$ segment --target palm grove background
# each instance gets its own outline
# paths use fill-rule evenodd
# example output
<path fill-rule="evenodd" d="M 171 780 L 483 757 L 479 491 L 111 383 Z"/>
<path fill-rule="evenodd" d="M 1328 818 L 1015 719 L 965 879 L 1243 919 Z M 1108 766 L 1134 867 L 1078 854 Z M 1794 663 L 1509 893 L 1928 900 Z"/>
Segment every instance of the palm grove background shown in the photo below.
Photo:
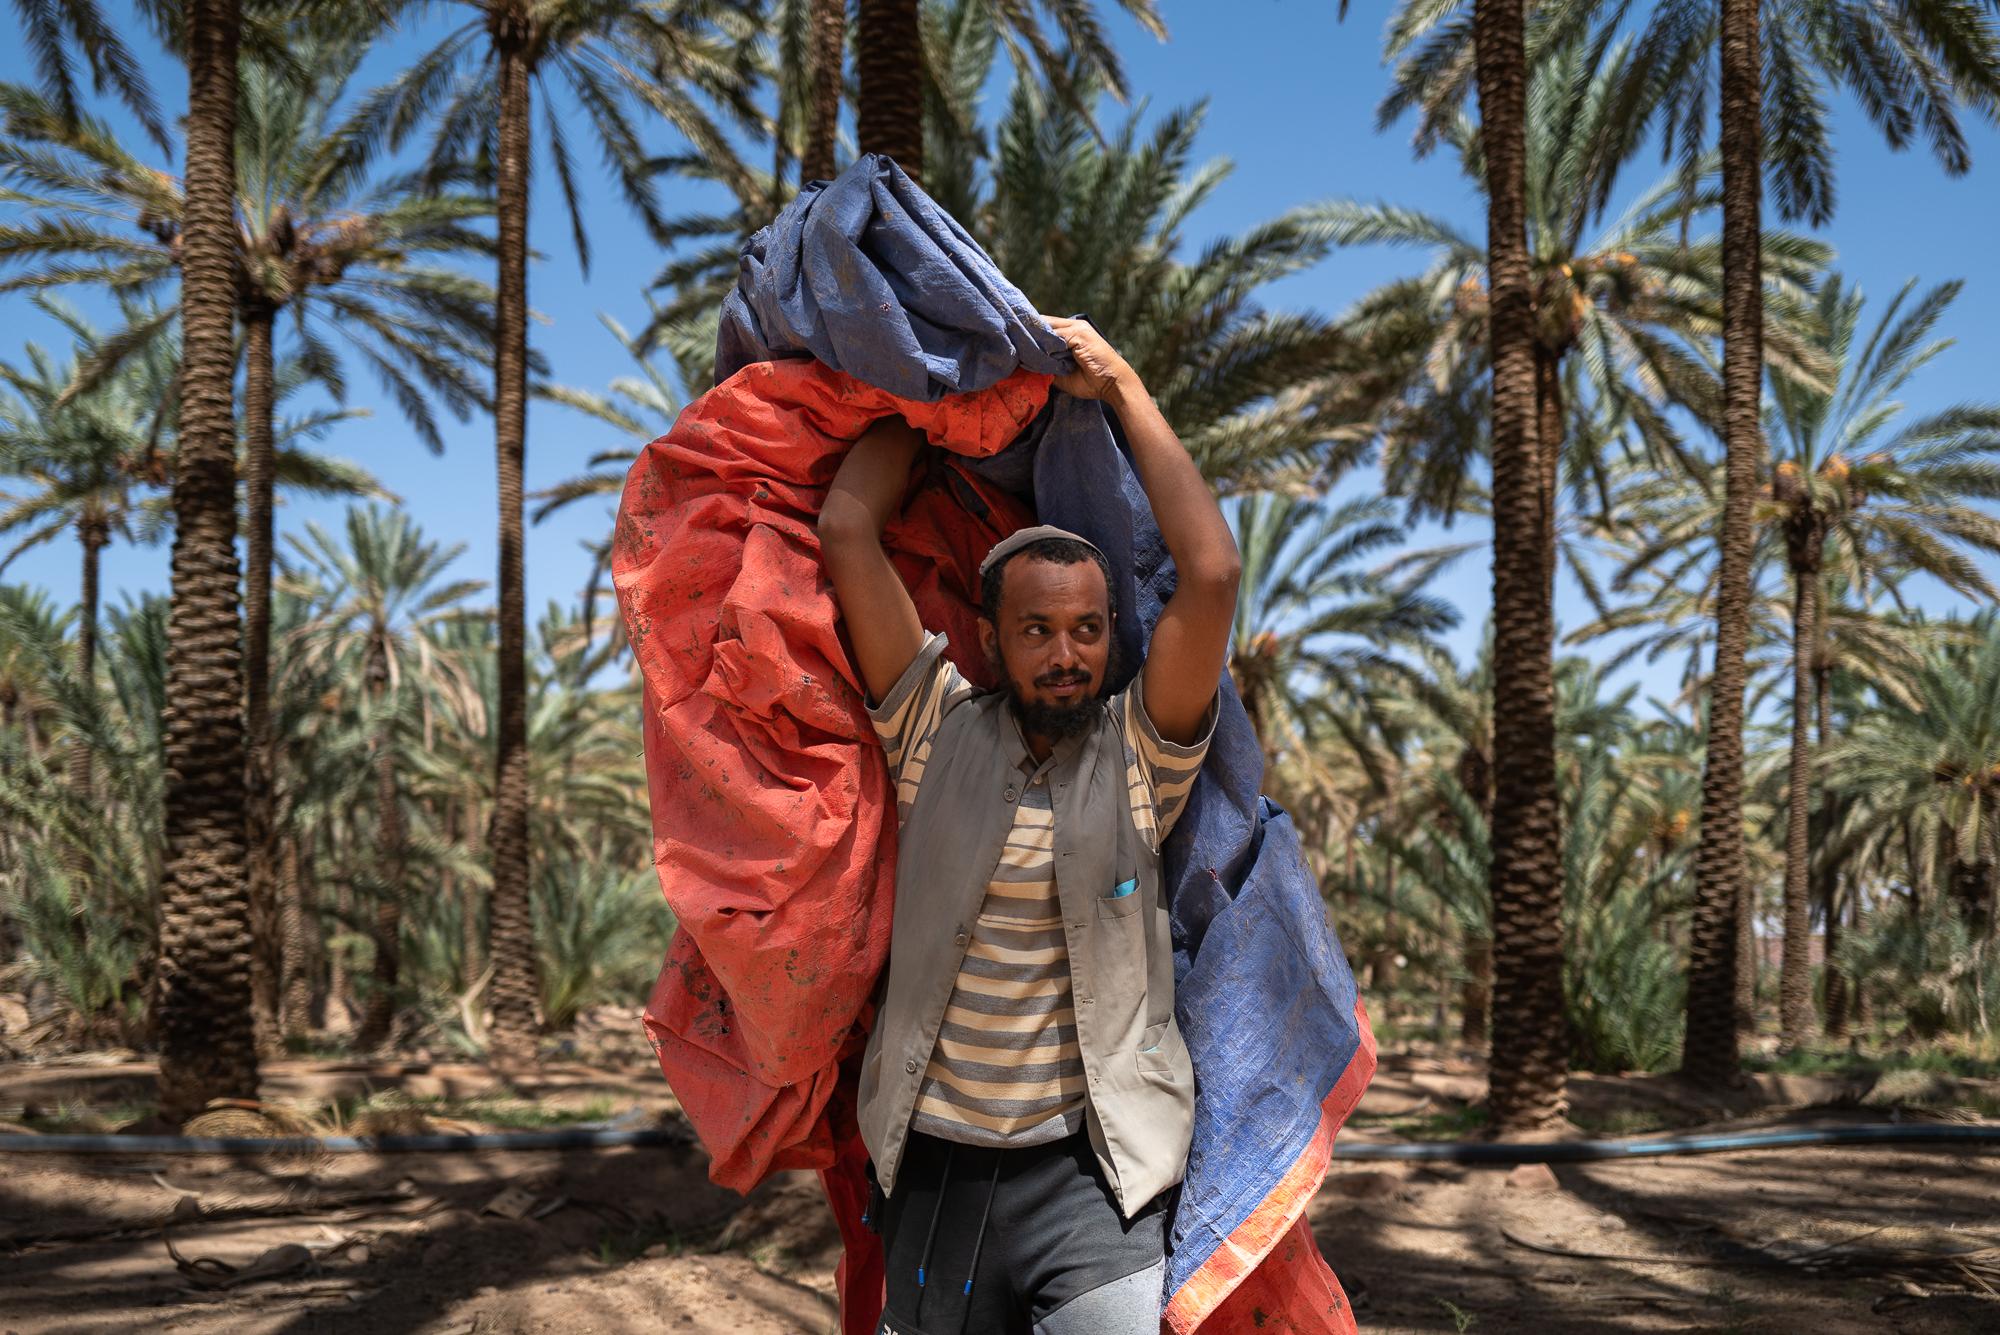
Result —
<path fill-rule="evenodd" d="M 76 600 L 0 583 L 0 1002 L 0 1042 L 155 1049 L 169 1117 L 256 1092 L 258 1058 L 330 1048 L 420 1047 L 525 1062 L 588 1006 L 643 998 L 672 925 L 653 880 L 635 683 L 597 549 L 581 588 L 529 617 L 524 552 L 535 522 L 573 506 L 600 535 L 633 451 L 710 382 L 713 321 L 742 237 L 858 150 L 893 153 L 1044 310 L 1086 310 L 1130 357 L 1226 501 L 1246 562 L 1231 667 L 1385 1041 L 1491 1046 L 1489 1122 L 1506 1131 L 1559 1119 L 1568 1069 L 1682 1069 L 1701 1082 L 1834 1049 L 1992 1063 L 2000 958 L 1992 944 L 2000 837 L 1999 398 L 1912 409 L 1971 308 L 1945 254 L 1912 256 L 1927 277 L 1867 296 L 1837 267 L 1836 124 L 1926 153 L 1955 175 L 2000 109 L 2000 6 L 1967 0 L 1759 5 L 1753 0 L 1415 2 L 1353 17 L 1328 40 L 1381 44 L 1389 70 L 1377 120 L 1484 204 L 1483 229 L 1418 204 L 1333 199 L 1212 236 L 1190 226 L 1228 172 L 1201 148 L 1204 107 L 1146 107 L 1090 0 L 462 0 L 12 1 L 23 79 L 0 86 L 0 296 L 15 331 L 0 350 L 0 561 L 50 543 L 77 563 Z M 386 449 L 441 448 L 458 420 L 492 427 L 495 578 L 468 575 L 458 535 L 426 533 L 377 475 Z M 655 261 L 603 331 L 537 326 L 530 284 L 567 282 L 610 215 L 635 218 Z M 1333 315 L 1290 300 L 1299 274 L 1386 245 L 1402 268 Z M 544 445 L 573 456 L 574 423 L 627 442 L 524 494 L 529 398 Z M 171 595 L 102 592 L 100 563 L 129 544 L 171 550 Z M 599 384 L 558 383 L 536 346 L 590 336 L 628 361 Z M 1117 30 L 1167 33 L 1151 0 L 1123 0 Z M 277 525 L 285 500 L 338 518 Z M 1558 589 L 1587 611 L 1557 638 Z"/>

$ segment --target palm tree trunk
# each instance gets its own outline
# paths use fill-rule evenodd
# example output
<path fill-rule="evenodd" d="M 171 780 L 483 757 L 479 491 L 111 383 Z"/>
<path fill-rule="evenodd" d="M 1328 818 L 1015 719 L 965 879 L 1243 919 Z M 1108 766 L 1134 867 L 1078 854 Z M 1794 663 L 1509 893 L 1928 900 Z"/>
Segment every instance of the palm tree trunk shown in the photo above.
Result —
<path fill-rule="evenodd" d="M 915 181 L 922 184 L 924 146 L 922 117 L 923 59 L 917 0 L 858 0 L 856 62 L 858 77 L 857 135 L 861 151 L 887 154 Z"/>
<path fill-rule="evenodd" d="M 1831 1037 L 1845 1037 L 1854 1016 L 1853 998 L 1856 990 L 1845 973 L 1835 965 L 1842 932 L 1844 870 L 1840 864 L 1828 859 L 1821 873 L 1824 891 L 1821 897 L 1825 907 L 1823 1012 L 1825 1033 Z M 1823 751 L 1830 740 L 1830 670 L 1816 642 L 1813 660 L 1813 694 L 1816 716 L 1815 745 Z M 1858 897 L 1861 888 L 1856 884 L 1848 898 Z M 1831 818 L 1823 813 L 1823 827 L 1831 824 Z"/>
<path fill-rule="evenodd" d="M 244 872 L 244 750 L 235 494 L 233 389 L 236 247 L 234 158 L 239 17 L 237 0 L 190 0 L 185 7 L 184 51 L 189 70 L 182 275 L 183 359 L 179 440 L 173 490 L 175 520 L 166 684 L 164 818 L 167 847 L 162 879 L 158 1005 L 159 1109 L 168 1120 L 185 1120 L 216 1097 L 255 1098 L 259 1078 L 250 1011 L 250 941 Z"/>
<path fill-rule="evenodd" d="M 89 509 L 77 519 L 77 533 L 82 553 L 81 580 L 78 613 L 77 678 L 86 691 L 94 691 L 94 671 L 100 591 L 101 552 L 109 541 L 109 527 L 103 516 Z M 67 760 L 69 789 L 85 810 L 94 808 L 94 754 L 89 738 L 79 734 L 70 744 Z M 74 842 L 67 850 L 63 859 L 79 904 L 91 903 L 89 884 L 93 861 L 89 849 Z M 76 926 L 81 934 L 81 919 Z"/>
<path fill-rule="evenodd" d="M 325 1013 L 325 1027 L 331 1032 L 346 1033 L 353 1030 L 354 1009 L 349 1002 L 353 984 L 344 951 L 330 950 L 329 955 L 329 972 Z M 348 931 L 352 902 L 351 891 L 344 872 L 336 882 L 334 898 L 334 917 L 342 932 Z"/>
<path fill-rule="evenodd" d="M 101 553 L 110 541 L 109 525 L 102 515 L 91 510 L 77 520 L 77 533 L 82 552 L 81 578 L 78 613 L 77 673 L 79 682 L 88 690 L 95 684 L 95 653 L 98 635 Z M 91 801 L 94 790 L 94 755 L 87 739 L 79 737 L 72 747 L 69 758 L 69 779 L 72 790 L 87 804 Z"/>
<path fill-rule="evenodd" d="M 818 179 L 831 179 L 835 173 L 837 137 L 844 71 L 846 36 L 846 0 L 811 0 L 812 112 L 801 168 L 801 184 Z"/>
<path fill-rule="evenodd" d="M 1495 958 L 1489 1080 L 1492 1124 L 1500 1132 L 1537 1128 L 1560 1120 L 1566 1108 L 1567 1040 L 1562 978 L 1561 871 L 1554 738 L 1552 629 L 1542 512 L 1544 491 L 1537 430 L 1533 314 L 1525 219 L 1525 0 L 1476 0 L 1474 17 L 1482 142 L 1488 165 L 1488 223 L 1493 381 L 1492 425 L 1495 730 L 1496 767 L 1491 885 Z"/>
<path fill-rule="evenodd" d="M 526 278 L 530 135 L 530 69 L 527 62 L 528 20 L 519 9 L 510 7 L 510 21 L 495 28 L 499 75 L 498 159 L 496 164 L 499 246 L 496 363 L 496 447 L 499 490 L 497 773 L 489 846 L 493 856 L 490 953 L 496 970 L 492 985 L 493 1057 L 505 1064 L 532 1060 L 535 1045 L 537 985 L 529 890 L 528 806 L 526 731 L 525 607 L 522 502 L 526 420 L 527 305 Z"/>
<path fill-rule="evenodd" d="M 1753 536 L 1752 507 L 1764 454 L 1759 423 L 1761 384 L 1761 103 L 1757 0 L 1721 0 L 1721 138 L 1723 166 L 1724 376 L 1725 493 L 1717 590 L 1716 658 L 1711 683 L 1696 880 L 1683 1070 L 1695 1080 L 1712 1086 L 1739 1080 L 1737 1029 L 1738 921 L 1748 891 L 1742 826 L 1743 722 Z"/>
<path fill-rule="evenodd" d="M 1541 522 L 1548 598 L 1552 616 L 1558 572 L 1559 469 L 1565 434 L 1565 407 L 1561 373 L 1561 356 L 1537 342 L 1535 346 L 1535 384 L 1542 509 Z"/>
<path fill-rule="evenodd" d="M 1758 1027 L 1758 991 L 1763 961 L 1756 928 L 1756 892 L 1746 878 L 1736 905 L 1734 923 L 1737 964 L 1734 977 L 1734 1002 L 1740 1034 L 1754 1035 Z"/>
<path fill-rule="evenodd" d="M 466 877 L 460 885 L 462 924 L 462 988 L 469 990 L 477 980 L 485 964 L 484 949 L 483 913 L 479 886 L 474 878 Z M 469 809 L 461 812 L 453 805 L 454 822 L 448 833 L 448 839 L 463 839 L 467 845 L 466 852 L 469 858 L 478 854 L 478 827 Z M 462 824 L 457 820 L 461 813 L 464 818 Z"/>
<path fill-rule="evenodd" d="M 79 540 L 83 555 L 78 615 L 77 676 L 84 689 L 94 693 L 94 670 L 101 548 L 108 542 L 108 527 L 100 515 L 88 510 L 76 520 Z M 69 921 L 69 936 L 74 950 L 86 951 L 88 928 L 96 902 L 93 889 L 94 856 L 86 840 L 72 838 L 63 850 L 62 859 L 75 910 Z M 93 810 L 93 753 L 89 738 L 80 732 L 69 743 L 67 760 L 69 790 L 83 810 Z"/>
<path fill-rule="evenodd" d="M 1824 943 L 1824 1031 L 1829 1038 L 1843 1038 L 1847 1033 L 1851 1016 L 1850 994 L 1846 975 L 1835 964 L 1841 941 L 1841 875 L 1836 871 L 1826 877 Z"/>
<path fill-rule="evenodd" d="M 373 1050 L 389 1043 L 394 1029 L 396 996 L 400 975 L 401 900 L 404 892 L 404 823 L 396 774 L 393 724 L 384 723 L 375 741 L 377 828 L 377 864 L 382 883 L 375 913 L 375 947 L 372 983 L 356 1045 L 363 1050 Z M 374 693 L 386 688 L 386 664 L 381 669 L 382 681 Z"/>
<path fill-rule="evenodd" d="M 1466 965 L 1467 977 L 1461 993 L 1461 1037 L 1466 1046 L 1478 1048 L 1485 1045 L 1489 1026 L 1493 963 L 1493 947 L 1490 937 L 1474 936 L 1466 941 Z"/>
<path fill-rule="evenodd" d="M 282 961 L 281 1035 L 289 1043 L 303 1042 L 308 1037 L 312 997 L 312 953 L 308 947 L 312 916 L 308 911 L 298 839 L 284 839 L 283 875 L 280 884 Z"/>
<path fill-rule="evenodd" d="M 1866 927 L 1868 909 L 1867 898 L 1867 883 L 1865 878 L 1857 878 L 1848 895 L 1850 917 L 1847 929 L 1859 937 Z M 1856 977 L 1852 991 L 1851 1024 L 1865 1027 L 1869 1018 L 1869 1001 L 1866 976 Z"/>
<path fill-rule="evenodd" d="M 1813 660 L 1818 636 L 1819 574 L 1817 569 L 1793 565 L 1794 598 L 1793 701 L 1787 796 L 1787 841 L 1783 903 L 1783 952 L 1779 986 L 1781 1047 L 1788 1050 L 1804 1045 L 1811 1037 L 1813 1014 L 1810 958 L 1811 850 L 1809 825 L 1811 801 Z"/>
<path fill-rule="evenodd" d="M 269 684 L 273 507 L 275 380 L 273 338 L 276 309 L 264 302 L 246 302 L 241 309 L 245 347 L 243 426 L 245 441 L 245 695 L 246 757 L 245 788 L 246 862 L 249 914 L 252 943 L 252 1014 L 259 1052 L 268 1057 L 283 1055 L 280 1009 L 281 961 L 271 809 L 274 763 Z"/>
<path fill-rule="evenodd" d="M 1816 715 L 1816 742 L 1821 749 L 1829 742 L 1831 726 L 1830 709 L 1830 669 L 1821 660 L 1816 646 L 1813 664 L 1813 691 Z"/>

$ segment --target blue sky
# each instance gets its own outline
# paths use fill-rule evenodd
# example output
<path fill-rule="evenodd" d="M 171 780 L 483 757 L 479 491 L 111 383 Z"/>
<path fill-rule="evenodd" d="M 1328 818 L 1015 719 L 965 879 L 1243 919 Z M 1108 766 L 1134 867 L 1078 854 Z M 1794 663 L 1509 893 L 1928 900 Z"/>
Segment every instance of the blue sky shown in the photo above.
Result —
<path fill-rule="evenodd" d="M 1407 123 L 1377 134 L 1373 111 L 1388 81 L 1380 56 L 1383 4 L 1364 4 L 1342 25 L 1330 0 L 1162 0 L 1172 39 L 1159 44 L 1103 0 L 1136 97 L 1153 114 L 1208 98 L 1202 156 L 1229 158 L 1236 170 L 1186 229 L 1191 243 L 1237 231 L 1298 205 L 1336 197 L 1389 200 L 1441 213 L 1475 235 L 1484 234 L 1481 204 L 1447 159 L 1413 160 Z M 1907 278 L 1966 280 L 1945 328 L 1959 343 L 1913 383 L 1905 399 L 1917 412 L 2000 395 L 2000 252 L 1990 242 L 2000 194 L 2000 134 L 1983 124 L 1971 131 L 1975 166 L 1969 178 L 1948 180 L 1927 153 L 1889 151 L 1851 103 L 1837 111 L 1838 210 L 1825 235 L 1840 251 L 1839 267 L 1872 296 L 1887 300 Z M 627 368 L 624 355 L 597 320 L 602 311 L 635 328 L 645 319 L 645 288 L 663 259 L 600 176 L 589 184 L 594 263 L 588 277 L 579 272 L 554 193 L 538 180 L 530 239 L 547 256 L 530 271 L 530 302 L 545 319 L 532 333 L 560 382 L 598 389 Z M 460 574 L 491 580 L 494 560 L 494 473 L 490 422 L 447 425 L 444 455 L 429 455 L 357 365 L 353 403 L 375 410 L 371 418 L 342 425 L 320 448 L 356 460 L 394 490 L 431 538 L 464 545 Z M 531 617 L 549 600 L 569 601 L 581 586 L 588 564 L 581 545 L 608 525 L 608 509 L 583 503 L 530 530 L 527 544 Z M 1372 248 L 1342 254 L 1271 289 L 1269 305 L 1337 312 L 1369 288 L 1418 264 L 1417 255 Z M 531 490 L 583 471 L 592 452 L 625 444 L 614 431 L 552 404 L 531 405 L 527 480 Z M 1439 589 L 1465 616 L 1450 643 L 1463 658 L 1473 647 L 1491 597 L 1487 563 L 1476 553 L 1442 576 Z M 78 583 L 76 545 L 67 537 L 17 559 L 5 578 L 43 586 L 61 601 L 73 600 Z M 167 549 L 115 548 L 105 556 L 105 595 L 166 588 Z M 8 298 L 0 355 L 12 357 L 26 338 L 55 339 L 51 326 L 19 298 Z M 131 28 L 162 101 L 177 111 L 185 102 L 185 78 Z M 377 53 L 364 75 L 389 71 L 447 26 L 435 21 Z M 338 521 L 341 505 L 308 501 L 280 507 L 280 532 Z M 0 80 L 32 79 L 17 41 L 0 44 Z M 714 201 L 697 187 L 669 184 L 668 203 L 698 210 Z M 1586 618 L 1588 607 L 1566 590 L 1557 612 L 1566 628 Z M 1652 179 L 1655 162 L 1647 158 L 1630 168 L 1635 185 Z M 1939 611 L 1963 604 L 1939 590 L 1924 600 Z M 1662 672 L 1639 674 L 1648 691 L 1670 687 Z M 1481 527 L 1462 522 L 1452 540 L 1476 539 Z M 1346 484 L 1360 490 L 1376 485 L 1364 474 Z"/>

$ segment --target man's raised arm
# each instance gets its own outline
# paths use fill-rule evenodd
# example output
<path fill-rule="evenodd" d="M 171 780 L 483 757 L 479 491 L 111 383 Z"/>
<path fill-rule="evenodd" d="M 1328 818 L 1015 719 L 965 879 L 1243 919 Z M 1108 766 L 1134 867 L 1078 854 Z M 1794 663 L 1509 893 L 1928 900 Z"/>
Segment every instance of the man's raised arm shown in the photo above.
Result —
<path fill-rule="evenodd" d="M 925 437 L 901 419 L 892 416 L 874 423 L 855 443 L 836 472 L 817 523 L 823 557 L 870 702 L 880 703 L 923 648 L 927 636 L 915 607 L 881 545 L 880 532 L 901 507 L 913 461 Z"/>
<path fill-rule="evenodd" d="M 1044 317 L 1069 346 L 1079 369 L 1056 380 L 1056 387 L 1077 396 L 1101 399 L 1117 414 L 1131 449 L 1136 471 L 1177 571 L 1178 585 L 1156 624 L 1142 672 L 1145 713 L 1164 740 L 1183 745 L 1197 740 L 1226 660 L 1242 563 L 1233 536 L 1206 482 L 1132 368 L 1091 325 L 1083 321 Z"/>

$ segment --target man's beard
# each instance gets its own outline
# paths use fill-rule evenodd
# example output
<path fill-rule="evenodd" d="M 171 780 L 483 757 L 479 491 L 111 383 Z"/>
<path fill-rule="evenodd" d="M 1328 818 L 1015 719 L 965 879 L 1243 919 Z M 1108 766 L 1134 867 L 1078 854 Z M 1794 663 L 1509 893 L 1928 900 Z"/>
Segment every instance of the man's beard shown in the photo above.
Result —
<path fill-rule="evenodd" d="M 1006 676 L 1006 689 L 1011 707 L 1024 732 L 1053 742 L 1082 734 L 1092 725 L 1100 703 L 1095 692 L 1066 704 L 1047 703 L 1024 696 L 1010 675 Z M 1073 681 L 1088 682 L 1088 675 L 1055 673 L 1037 679 L 1035 684 L 1041 688 Z"/>

